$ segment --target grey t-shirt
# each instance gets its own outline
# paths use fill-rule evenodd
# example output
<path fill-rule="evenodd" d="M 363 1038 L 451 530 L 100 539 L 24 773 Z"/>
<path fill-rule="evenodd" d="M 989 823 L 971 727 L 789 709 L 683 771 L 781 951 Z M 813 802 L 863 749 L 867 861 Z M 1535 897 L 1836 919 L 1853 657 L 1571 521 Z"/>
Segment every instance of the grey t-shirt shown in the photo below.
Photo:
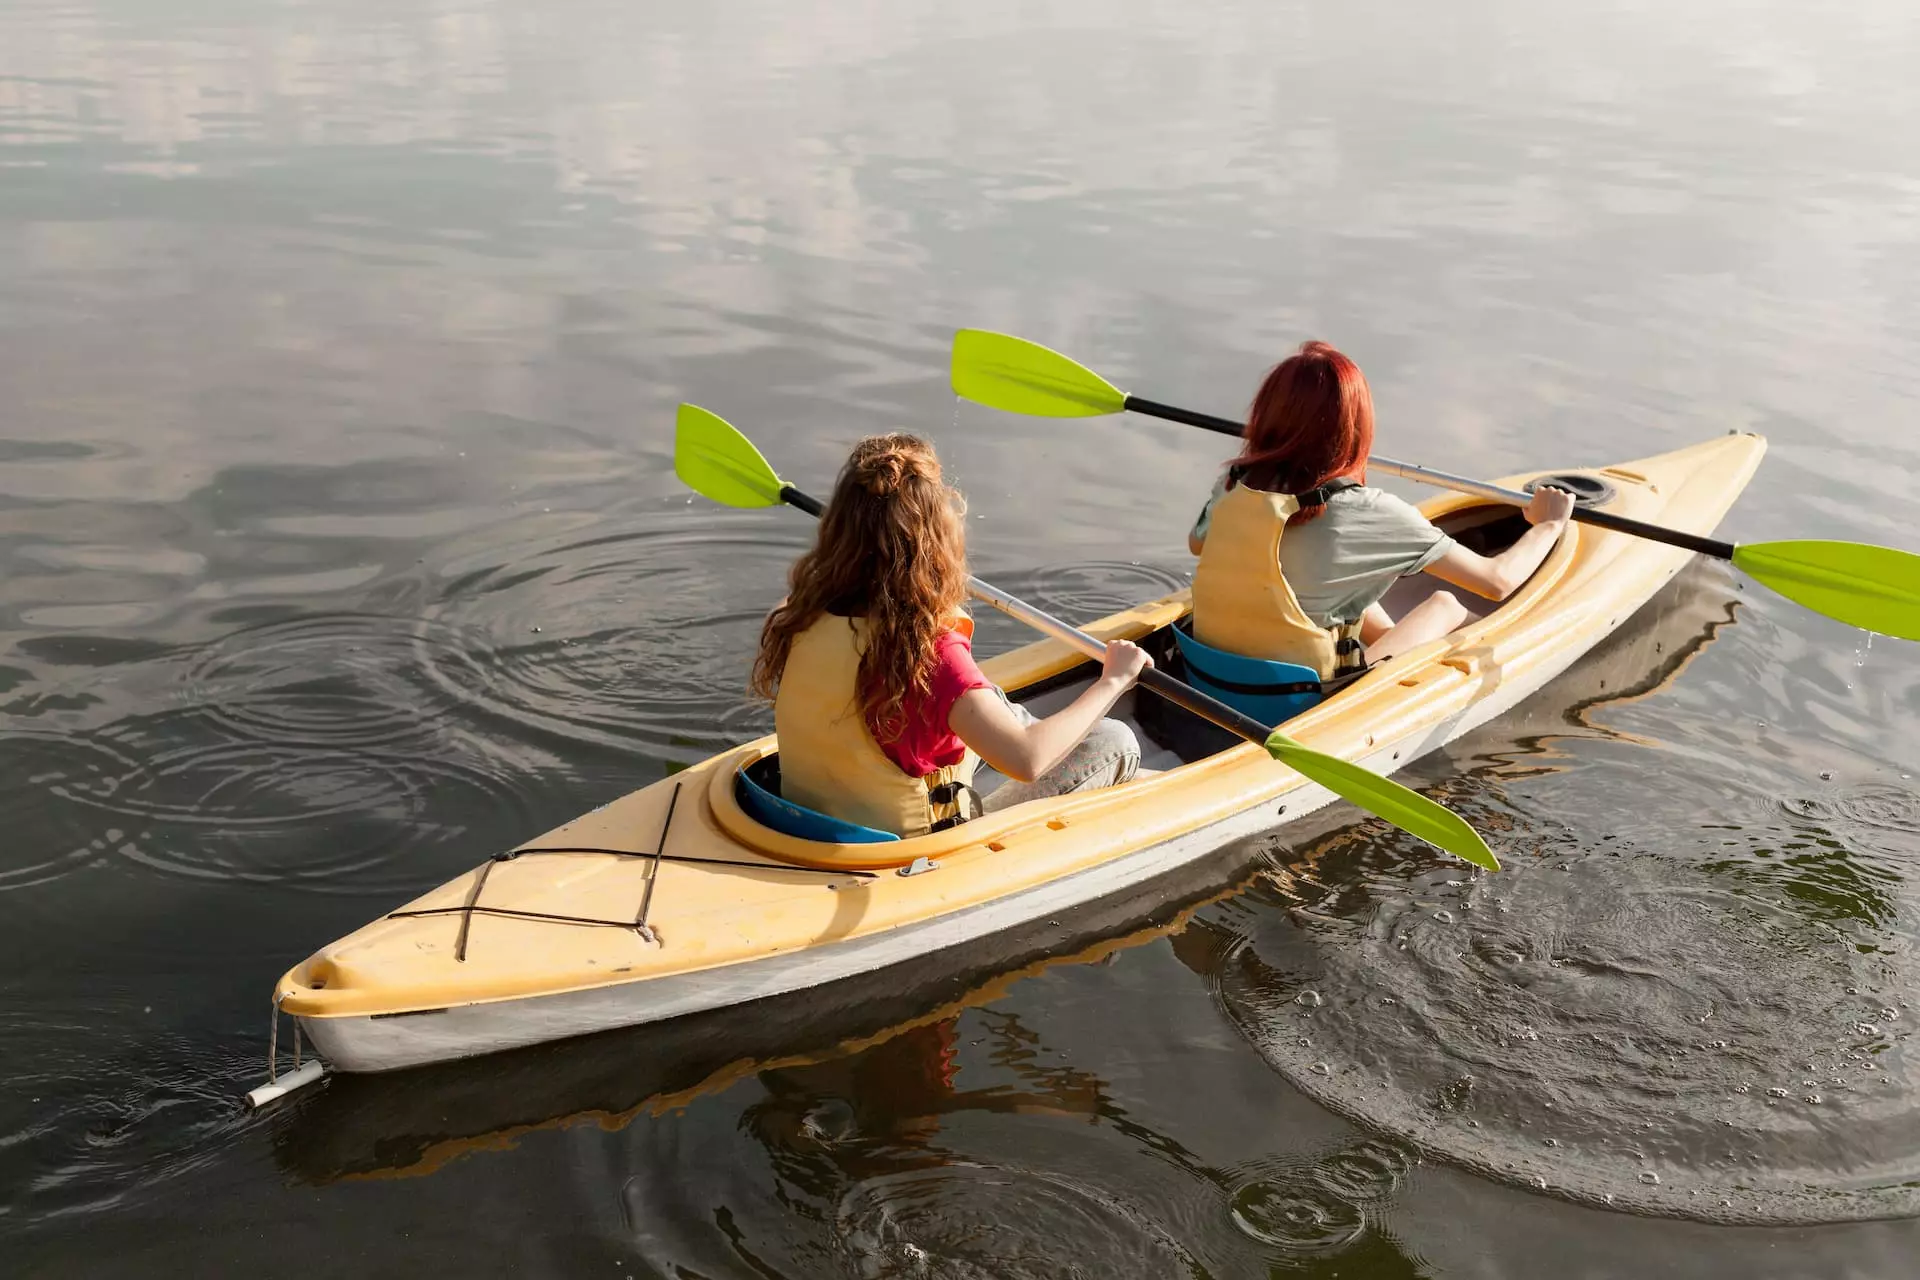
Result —
<path fill-rule="evenodd" d="M 1307 616 L 1317 624 L 1329 627 L 1358 620 L 1367 607 L 1380 599 L 1398 578 L 1425 570 L 1455 546 L 1454 540 L 1431 523 L 1410 504 L 1384 491 L 1364 486 L 1333 494 L 1320 518 L 1286 529 L 1280 543 L 1280 569 Z M 1221 476 L 1193 528 L 1193 538 L 1204 541 L 1214 504 L 1226 491 L 1225 475 Z"/>

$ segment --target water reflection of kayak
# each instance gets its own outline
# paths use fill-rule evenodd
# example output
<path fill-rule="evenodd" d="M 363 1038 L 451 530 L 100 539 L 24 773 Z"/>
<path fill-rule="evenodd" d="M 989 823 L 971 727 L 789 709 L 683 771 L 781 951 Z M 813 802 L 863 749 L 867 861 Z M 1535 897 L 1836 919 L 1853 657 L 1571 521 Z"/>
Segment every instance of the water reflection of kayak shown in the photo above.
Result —
<path fill-rule="evenodd" d="M 1111 790 L 1031 802 L 935 834 L 884 844 L 830 845 L 801 840 L 758 823 L 741 804 L 740 771 L 775 753 L 771 737 L 727 752 L 597 810 L 466 874 L 319 951 L 282 977 L 275 998 L 341 1072 L 382 1072 L 695 1014 L 804 990 L 811 1010 L 827 997 L 814 989 L 881 970 L 916 990 L 929 957 L 1126 892 L 1244 837 L 1272 831 L 1327 805 L 1333 797 L 1249 746 L 1169 733 L 1149 715 L 1142 736 L 1163 742 L 1151 775 Z M 1687 552 L 1576 524 L 1525 588 L 1453 635 L 1383 665 L 1288 723 L 1288 732 L 1308 745 L 1389 773 L 1514 707 L 1610 635 L 1681 569 Z M 1765 448 L 1758 436 L 1734 435 L 1592 473 L 1607 511 L 1706 534 L 1743 490 Z M 1066 695 L 1091 673 L 1078 654 L 1049 639 L 986 662 L 988 676 L 1027 699 Z M 1426 514 L 1472 546 L 1495 550 L 1517 534 L 1514 511 L 1455 494 L 1426 503 Z M 1087 630 L 1164 646 L 1190 602 L 1184 592 L 1109 616 Z M 1139 718 L 1131 696 L 1116 713 Z"/>
<path fill-rule="evenodd" d="M 907 984 L 892 972 L 844 980 L 800 1000 L 775 1000 L 699 1013 L 665 1022 L 389 1075 L 342 1075 L 275 1118 L 275 1153 L 288 1173 L 309 1181 L 424 1175 L 465 1154 L 506 1147 L 528 1131 L 587 1123 L 618 1129 L 639 1114 L 666 1111 L 747 1077 L 824 1071 L 904 1041 L 901 1051 L 925 1066 L 922 1039 L 940 1034 L 960 1010 L 994 1001 L 1018 982 L 1052 966 L 1093 963 L 1181 930 L 1200 906 L 1233 894 L 1270 865 L 1267 841 L 1244 841 L 1090 907 L 929 956 Z M 1302 827 L 1313 832 L 1336 821 L 1330 816 Z M 888 1071 L 896 1086 L 915 1072 Z"/>

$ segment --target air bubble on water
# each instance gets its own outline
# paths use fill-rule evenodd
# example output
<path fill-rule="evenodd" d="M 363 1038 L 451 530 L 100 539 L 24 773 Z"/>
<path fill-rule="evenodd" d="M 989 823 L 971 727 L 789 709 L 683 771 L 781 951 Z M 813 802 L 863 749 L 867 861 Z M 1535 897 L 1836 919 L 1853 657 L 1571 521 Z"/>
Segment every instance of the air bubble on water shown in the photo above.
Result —
<path fill-rule="evenodd" d="M 1889 1008 L 1881 1008 L 1880 1015 L 1883 1020 L 1892 1020 L 1898 1017 L 1898 1013 L 1895 1009 Z"/>
<path fill-rule="evenodd" d="M 1814 1093 L 1810 1093 L 1805 1096 L 1803 1100 L 1810 1104 L 1819 1104 L 1822 1100 L 1821 1095 Z"/>
<path fill-rule="evenodd" d="M 1749 1092 L 1749 1086 L 1744 1083 L 1734 1086 L 1734 1092 L 1737 1094 L 1745 1094 Z"/>
<path fill-rule="evenodd" d="M 1532 1183 L 1536 1189 L 1545 1190 L 1549 1184 L 1544 1176 L 1534 1175 L 1532 1178 Z"/>
<path fill-rule="evenodd" d="M 1785 1098 L 1790 1096 L 1790 1091 L 1782 1087 L 1772 1087 L 1767 1090 L 1768 1097 L 1779 1098 Z"/>
<path fill-rule="evenodd" d="M 1316 1062 L 1311 1065 L 1310 1070 L 1314 1073 L 1323 1076 L 1330 1076 L 1331 1072 L 1330 1066 L 1324 1062 Z"/>
<path fill-rule="evenodd" d="M 1639 1174 L 1639 1179 L 1643 1184 L 1650 1185 L 1658 1185 L 1661 1180 L 1657 1173 L 1650 1171 L 1644 1171 Z"/>
<path fill-rule="evenodd" d="M 1830 781 L 1834 773 L 1830 770 L 1822 770 L 1819 775 L 1822 781 Z M 1847 685 L 1848 689 L 1853 687 L 1851 683 Z"/>
<path fill-rule="evenodd" d="M 1433 918 L 1444 923 L 1453 923 L 1453 917 L 1451 913 L 1443 908 L 1433 913 Z"/>
<path fill-rule="evenodd" d="M 1878 1035 L 1881 1029 L 1875 1024 L 1865 1022 L 1855 1023 L 1854 1031 L 1860 1035 Z"/>
<path fill-rule="evenodd" d="M 1324 1003 L 1323 997 L 1317 992 L 1311 989 L 1307 989 L 1300 992 L 1295 998 L 1295 1003 L 1309 1009 L 1321 1008 Z"/>

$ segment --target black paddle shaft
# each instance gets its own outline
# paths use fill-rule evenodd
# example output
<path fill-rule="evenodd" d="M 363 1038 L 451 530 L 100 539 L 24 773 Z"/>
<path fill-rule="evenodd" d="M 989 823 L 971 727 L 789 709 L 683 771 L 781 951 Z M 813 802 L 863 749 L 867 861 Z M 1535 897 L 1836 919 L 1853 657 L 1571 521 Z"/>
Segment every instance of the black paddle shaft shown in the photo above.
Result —
<path fill-rule="evenodd" d="M 1615 514 L 1576 506 L 1571 517 L 1578 522 L 1674 546 L 1724 560 L 1731 560 L 1735 551 L 1735 544 L 1643 522 Z M 1127 410 L 1240 438 L 1244 432 L 1243 425 L 1232 420 L 1163 404 L 1127 394 L 1124 406 Z"/>

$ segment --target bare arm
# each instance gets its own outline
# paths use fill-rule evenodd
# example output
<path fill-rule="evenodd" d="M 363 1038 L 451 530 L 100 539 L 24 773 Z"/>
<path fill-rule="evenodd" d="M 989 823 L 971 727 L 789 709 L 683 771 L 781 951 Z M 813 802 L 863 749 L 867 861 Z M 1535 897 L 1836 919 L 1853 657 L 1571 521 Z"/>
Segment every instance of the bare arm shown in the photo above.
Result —
<path fill-rule="evenodd" d="M 1573 507 L 1572 496 L 1562 490 L 1545 487 L 1538 489 L 1523 513 L 1532 526 L 1509 547 L 1490 558 L 1456 545 L 1424 571 L 1450 584 L 1491 600 L 1504 600 L 1525 583 L 1545 559 L 1564 530 Z"/>
<path fill-rule="evenodd" d="M 948 727 L 991 766 L 1014 781 L 1030 782 L 1063 760 L 1152 662 L 1145 652 L 1129 641 L 1109 642 L 1101 676 L 1069 706 L 1033 724 L 1024 723 L 1011 711 L 994 689 L 972 689 L 956 700 L 948 716 Z"/>

